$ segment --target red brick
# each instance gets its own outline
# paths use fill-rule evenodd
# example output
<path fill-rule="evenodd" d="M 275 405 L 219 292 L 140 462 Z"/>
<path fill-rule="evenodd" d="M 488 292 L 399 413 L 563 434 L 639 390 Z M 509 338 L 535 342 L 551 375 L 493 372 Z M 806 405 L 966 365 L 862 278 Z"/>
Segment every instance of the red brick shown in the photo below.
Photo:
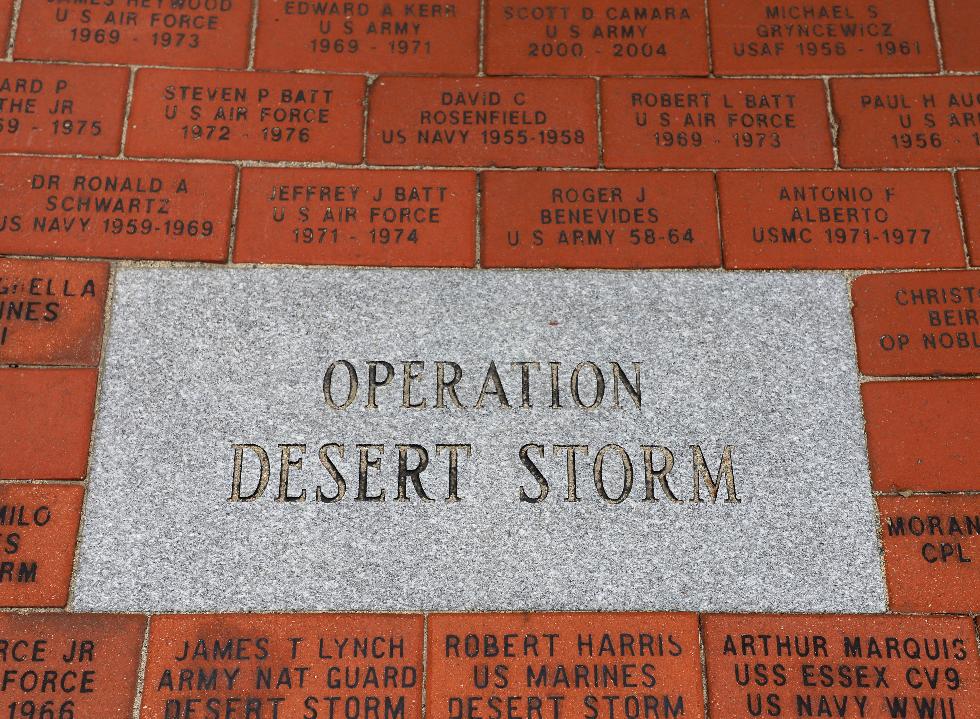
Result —
<path fill-rule="evenodd" d="M 726 719 L 749 719 L 754 716 L 877 718 L 930 715 L 916 713 L 918 701 L 934 708 L 934 717 L 974 717 L 980 715 L 980 663 L 969 617 L 942 617 L 806 615 L 708 615 L 703 620 L 710 716 Z M 907 707 L 890 710 L 889 703 Z M 933 689 L 929 678 L 937 683 Z"/>
<path fill-rule="evenodd" d="M 602 121 L 605 164 L 610 167 L 653 167 L 704 168 L 833 167 L 833 153 L 823 83 L 815 80 L 608 79 L 602 81 Z"/>
<path fill-rule="evenodd" d="M 885 556 L 884 560 L 891 610 L 898 611 L 943 612 L 980 612 L 980 495 L 964 496 L 878 497 Z M 975 710 L 965 716 L 980 716 L 980 700 Z M 973 695 L 979 692 L 974 684 Z"/>
<path fill-rule="evenodd" d="M 63 607 L 68 600 L 84 487 L 76 485 L 1 484 L 0 489 L 0 506 L 6 511 L 5 520 L 0 528 L 0 546 L 4 557 L 0 561 L 0 606 L 15 607 Z"/>
<path fill-rule="evenodd" d="M 4 439 L 0 449 L 0 479 L 82 479 L 86 473 L 97 380 L 97 369 L 14 369 L 6 368 L 0 370 L 0 435 Z"/>
<path fill-rule="evenodd" d="M 0 158 L 0 197 L 6 217 L 0 212 L 0 253 L 88 257 L 225 261 L 229 240 L 235 169 L 231 166 L 110 160 L 19 158 Z M 79 204 L 91 206 L 79 211 Z"/>
<path fill-rule="evenodd" d="M 508 166 L 596 166 L 598 158 L 594 80 L 585 79 L 492 78 L 381 78 L 371 88 L 367 154 L 369 163 L 387 165 Z"/>
<path fill-rule="evenodd" d="M 972 266 L 980 266 L 980 172 L 974 171 L 972 172 L 962 172 L 957 175 L 961 207 L 963 213 L 967 239 L 967 244 Z"/>
<path fill-rule="evenodd" d="M 830 74 L 934 72 L 939 69 L 937 52 L 928 0 L 891 0 L 881 3 L 870 3 L 865 0 L 839 0 L 833 4 L 815 5 L 819 12 L 811 16 L 793 17 L 789 15 L 772 18 L 767 11 L 774 7 L 787 13 L 802 6 L 796 4 L 774 3 L 769 0 L 709 0 L 714 71 L 720 74 Z M 794 36 L 786 35 L 786 28 L 793 28 Z"/>
<path fill-rule="evenodd" d="M 125 68 L 76 66 L 24 63 L 3 63 L 0 67 L 0 86 L 3 90 L 0 120 L 0 152 L 65 153 L 116 155 L 120 150 L 124 111 L 129 81 L 129 70 Z"/>
<path fill-rule="evenodd" d="M 103 614 L 49 613 L 0 614 L 0 637 L 6 642 L 8 659 L 4 663 L 6 685 L 3 698 L 5 711 L 13 711 L 15 717 L 50 716 L 77 719 L 126 719 L 131 718 L 146 622 L 143 616 Z M 44 677 L 55 680 L 55 687 L 41 690 Z"/>
<path fill-rule="evenodd" d="M 957 77 L 846 79 L 832 79 L 831 84 L 834 110 L 839 123 L 840 165 L 847 167 L 938 167 L 971 166 L 980 164 L 980 129 L 975 105 L 980 89 L 980 77 Z"/>
<path fill-rule="evenodd" d="M 704 711 L 697 618 L 694 614 L 610 613 L 524 613 L 500 614 L 435 614 L 429 616 L 426 706 L 428 719 L 450 719 L 457 717 L 529 716 L 534 717 L 680 717 L 703 719 Z"/>
<path fill-rule="evenodd" d="M 945 67 L 947 70 L 962 71 L 980 71 L 980 45 L 977 41 L 976 31 L 980 24 L 980 4 L 974 0 L 935 0 L 935 4 Z"/>
<path fill-rule="evenodd" d="M 14 0 L 0 0 L 0 47 L 5 52 L 8 46 L 12 19 L 12 15 Z"/>
<path fill-rule="evenodd" d="M 358 3 L 355 13 L 331 12 L 324 14 L 302 14 L 302 4 L 283 0 L 260 0 L 255 62 L 257 68 L 280 69 L 313 69 L 334 72 L 350 72 L 416 74 L 476 74 L 478 67 L 480 5 L 476 2 L 434 3 Z M 404 24 L 408 32 L 396 35 L 385 31 L 384 23 Z M 418 9 L 424 6 L 432 10 L 431 14 L 421 15 Z"/>
<path fill-rule="evenodd" d="M 980 374 L 980 271 L 949 271 L 867 275 L 857 278 L 852 285 L 855 329 L 859 367 L 864 374 L 884 376 L 948 374 Z"/>
<path fill-rule="evenodd" d="M 950 174 L 942 173 L 795 172 L 765 173 L 719 173 L 720 202 L 726 267 L 746 269 L 789 268 L 818 269 L 874 268 L 961 267 L 966 264 Z"/>
<path fill-rule="evenodd" d="M 492 172 L 483 174 L 483 223 L 481 265 L 490 267 L 640 268 L 719 267 L 721 256 L 714 199 L 714 182 L 711 173 L 547 172 Z"/>
<path fill-rule="evenodd" d="M 155 157 L 308 161 L 360 162 L 363 142 L 363 102 L 365 82 L 364 77 L 242 72 L 181 71 L 144 69 L 137 72 L 126 144 L 126 153 L 133 156 Z"/>
<path fill-rule="evenodd" d="M 476 176 L 473 172 L 443 171 L 330 170 L 285 168 L 281 169 L 244 169 L 242 177 L 234 261 L 243 262 L 392 266 L 472 267 L 475 263 Z"/>
<path fill-rule="evenodd" d="M 204 717 L 208 711 L 219 717 L 304 717 L 383 716 L 416 719 L 421 717 L 423 622 L 422 615 L 318 614 L 224 614 L 220 615 L 156 616 L 151 619 L 149 647 L 140 715 L 142 719 L 169 719 L 173 717 Z M 180 684 L 182 671 L 218 673 L 221 682 L 207 692 Z M 215 646 L 234 646 L 232 656 L 216 657 Z M 347 672 L 360 678 L 360 688 L 350 688 L 345 678 Z M 364 701 L 369 697 L 381 702 L 373 714 Z M 368 643 L 367 652 L 354 650 L 355 641 Z"/>
<path fill-rule="evenodd" d="M 874 489 L 882 491 L 980 491 L 980 475 L 976 472 L 980 461 L 980 380 L 868 382 L 862 385 L 871 474 Z"/>
<path fill-rule="evenodd" d="M 623 0 L 595 0 L 587 3 L 556 5 L 541 3 L 514 3 L 507 0 L 488 0 L 486 14 L 485 63 L 489 74 L 610 75 L 708 74 L 707 35 L 703 0 L 681 0 L 669 4 L 669 8 L 651 7 L 649 17 L 637 17 Z"/>
<path fill-rule="evenodd" d="M 109 264 L 51 261 L 0 259 L 0 363 L 58 365 L 97 365 L 100 354 L 104 308 L 109 277 Z"/>
<path fill-rule="evenodd" d="M 85 62 L 206 67 L 246 67 L 252 11 L 250 0 L 223 0 L 211 3 L 200 3 L 201 9 L 170 10 L 174 4 L 157 0 L 142 2 L 84 4 L 25 0 L 21 7 L 14 50 L 14 57 Z"/>

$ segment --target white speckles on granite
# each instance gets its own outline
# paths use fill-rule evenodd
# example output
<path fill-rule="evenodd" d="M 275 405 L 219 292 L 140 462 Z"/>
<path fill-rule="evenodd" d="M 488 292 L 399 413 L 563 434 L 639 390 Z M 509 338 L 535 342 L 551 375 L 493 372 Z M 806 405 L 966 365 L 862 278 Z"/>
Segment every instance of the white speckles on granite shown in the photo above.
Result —
<path fill-rule="evenodd" d="M 622 610 L 881 611 L 885 606 L 845 279 L 831 273 L 443 271 L 215 268 L 121 268 L 117 274 L 72 609 L 125 611 L 587 609 Z M 612 406 L 610 386 L 601 410 L 551 409 L 546 363 L 534 388 L 533 409 L 520 409 L 519 374 L 510 361 L 563 361 L 563 401 L 569 405 L 567 372 L 579 361 L 642 363 L 642 409 Z M 692 444 L 700 445 L 714 474 L 724 445 L 731 444 L 740 503 L 669 503 L 644 501 L 643 444 L 670 446 L 678 462 L 669 482 L 680 498 L 691 498 Z M 460 457 L 458 503 L 445 503 L 447 455 L 433 456 L 422 481 L 437 501 L 422 503 L 408 485 L 410 502 L 396 502 L 397 443 L 472 443 L 472 458 Z M 496 361 L 513 407 L 501 409 L 492 395 L 482 409 L 434 409 L 434 364 L 457 361 L 466 373 L 458 394 L 472 403 L 490 360 Z M 627 448 L 635 465 L 634 492 L 615 506 L 598 500 L 591 470 L 595 451 L 610 442 Z M 235 442 L 260 444 L 270 453 L 271 477 L 264 497 L 250 503 L 229 503 Z M 343 412 L 327 408 L 321 387 L 325 367 L 339 358 L 355 363 L 361 382 L 355 405 Z M 386 444 L 380 475 L 371 469 L 371 490 L 385 486 L 388 502 L 356 502 L 358 443 Z M 347 456 L 331 455 L 347 480 L 347 497 L 335 504 L 312 502 L 318 483 L 331 495 L 335 488 L 316 453 L 327 442 L 345 443 Z M 307 490 L 307 502 L 277 503 L 281 443 L 307 443 L 303 467 L 290 475 L 290 493 Z M 532 454 L 552 485 L 548 500 L 535 505 L 518 501 L 519 486 L 534 496 L 538 487 L 517 454 L 526 442 L 546 445 L 545 458 Z M 398 377 L 379 393 L 378 410 L 365 410 L 366 359 L 395 362 Z M 402 409 L 401 360 L 426 361 L 418 391 L 430 408 Z M 588 444 L 590 457 L 578 456 L 578 503 L 566 502 L 564 454 L 552 455 L 555 444 Z M 243 494 L 257 482 L 258 461 L 246 453 Z M 614 454 L 607 457 L 612 489 L 623 480 Z"/>

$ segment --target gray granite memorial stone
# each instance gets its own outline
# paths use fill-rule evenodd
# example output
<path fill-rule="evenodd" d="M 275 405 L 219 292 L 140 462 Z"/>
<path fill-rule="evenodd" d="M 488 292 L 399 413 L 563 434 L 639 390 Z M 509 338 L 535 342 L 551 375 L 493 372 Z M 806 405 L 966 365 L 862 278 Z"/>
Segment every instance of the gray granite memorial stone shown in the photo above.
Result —
<path fill-rule="evenodd" d="M 885 603 L 865 449 L 846 283 L 833 273 L 570 272 L 130 267 L 116 275 L 72 609 L 130 611 L 587 609 L 622 610 L 880 611 Z"/>

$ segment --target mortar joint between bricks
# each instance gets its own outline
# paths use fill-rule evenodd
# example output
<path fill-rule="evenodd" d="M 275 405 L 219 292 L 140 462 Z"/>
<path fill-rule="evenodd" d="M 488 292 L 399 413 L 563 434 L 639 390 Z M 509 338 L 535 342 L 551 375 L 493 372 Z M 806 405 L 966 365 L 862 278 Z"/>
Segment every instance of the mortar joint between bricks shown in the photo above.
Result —
<path fill-rule="evenodd" d="M 935 45 L 936 49 L 938 65 L 938 71 L 941 75 L 946 73 L 943 48 L 937 10 L 935 0 L 928 0 L 929 11 Z"/>
<path fill-rule="evenodd" d="M 143 697 L 146 689 L 145 685 L 147 670 L 151 626 L 153 614 L 145 614 L 145 621 L 144 634 L 140 649 L 136 679 L 136 685 L 133 698 L 132 715 L 132 719 L 140 719 Z"/>
<path fill-rule="evenodd" d="M 249 40 L 247 52 L 247 62 L 246 69 L 251 70 L 255 70 L 255 60 L 260 6 L 261 0 L 251 0 L 251 7 L 249 36 Z"/>
<path fill-rule="evenodd" d="M 12 8 L 11 19 L 11 24 L 9 30 L 9 36 L 5 56 L 6 61 L 14 61 L 14 50 L 16 37 L 19 25 L 20 15 L 24 0 L 14 0 Z"/>
<path fill-rule="evenodd" d="M 959 225 L 965 260 L 965 265 L 969 267 L 973 266 L 980 261 L 980 257 L 974 258 L 972 256 L 968 233 L 969 229 L 966 222 L 965 213 L 963 209 L 962 186 L 962 181 L 960 177 L 960 170 L 950 170 L 951 179 L 953 184 L 953 194 Z"/>
<path fill-rule="evenodd" d="M 705 19 L 704 26 L 704 30 L 707 40 L 706 48 L 707 58 L 707 65 L 708 69 L 707 76 L 710 78 L 715 78 L 713 55 L 713 40 L 711 30 L 710 7 L 710 0 L 704 0 L 704 15 Z"/>

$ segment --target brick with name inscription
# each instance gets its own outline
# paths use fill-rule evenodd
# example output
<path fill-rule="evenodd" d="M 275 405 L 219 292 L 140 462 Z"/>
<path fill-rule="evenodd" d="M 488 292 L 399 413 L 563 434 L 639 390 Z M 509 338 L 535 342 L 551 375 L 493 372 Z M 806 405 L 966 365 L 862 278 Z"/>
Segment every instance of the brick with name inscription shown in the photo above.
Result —
<path fill-rule="evenodd" d="M 86 257 L 220 261 L 226 260 L 229 241 L 235 170 L 232 166 L 177 163 L 51 158 L 0 158 L 0 253 Z"/>
<path fill-rule="evenodd" d="M 542 3 L 514 3 L 507 0 L 492 0 L 487 4 L 485 49 L 487 73 L 494 74 L 608 75 L 644 75 L 663 74 L 704 75 L 709 70 L 704 5 L 701 0 L 679 0 L 670 3 L 642 4 L 613 0 L 596 0 L 562 5 Z"/>
<path fill-rule="evenodd" d="M 980 4 L 974 0 L 935 0 L 936 10 L 944 63 L 946 69 L 956 71 L 980 71 L 980 45 L 977 41 L 976 29 L 980 26 Z"/>
<path fill-rule="evenodd" d="M 103 263 L 0 259 L 0 363 L 14 364 L 69 365 L 97 366 L 100 353 L 104 308 L 109 277 L 109 264 Z"/>
<path fill-rule="evenodd" d="M 481 264 L 487 267 L 640 268 L 719 267 L 721 258 L 714 199 L 714 182 L 711 173 L 672 173 L 668 175 L 620 172 L 490 172 L 483 174 L 483 222 Z"/>
<path fill-rule="evenodd" d="M 980 379 L 867 382 L 862 385 L 861 392 L 864 404 L 872 485 L 877 490 L 889 492 L 908 491 L 980 491 L 980 383 Z"/>
<path fill-rule="evenodd" d="M 951 176 L 947 173 L 787 172 L 725 172 L 718 175 L 725 266 L 742 269 L 814 269 L 964 267 L 965 259 Z"/>
<path fill-rule="evenodd" d="M 239 204 L 239 218 L 234 255 L 235 262 L 400 266 L 471 267 L 475 265 L 476 174 L 462 171 L 333 170 L 305 169 L 248 169 L 243 170 Z"/>
<path fill-rule="evenodd" d="M 383 614 L 224 614 L 220 615 L 161 615 L 152 617 L 140 719 L 219 717 L 338 719 L 342 717 L 374 719 L 421 719 L 423 620 L 421 615 Z M 214 682 L 200 681 L 198 677 L 214 677 Z"/>
<path fill-rule="evenodd" d="M 857 278 L 852 285 L 855 329 L 859 367 L 864 374 L 883 376 L 950 374 L 980 374 L 980 270 L 973 271 L 924 272 L 867 275 Z"/>
<path fill-rule="evenodd" d="M 980 716 L 980 667 L 972 624 L 968 617 L 920 617 L 877 615 L 717 615 L 703 617 L 709 710 L 713 718 L 748 719 L 755 717 L 841 717 L 847 719 L 894 719 L 898 717 L 962 718 Z"/>
<path fill-rule="evenodd" d="M 878 497 L 884 553 L 884 562 L 891 609 L 895 611 L 946 612 L 980 612 L 980 495 L 948 496 Z M 980 700 L 974 713 L 961 716 L 980 716 Z"/>
<path fill-rule="evenodd" d="M 103 67 L 84 67 L 16 62 L 0 64 L 0 152 L 71 153 L 102 155 L 116 155 L 120 149 L 124 113 L 130 73 L 126 68 Z"/>
<path fill-rule="evenodd" d="M 62 613 L 34 613 L 30 614 L 0 614 L 0 662 L 3 666 L 0 682 L 4 713 L 11 712 L 8 716 L 62 719 L 128 719 L 132 714 L 146 621 L 145 617 L 137 615 Z"/>
<path fill-rule="evenodd" d="M 406 2 L 400 3 L 364 2 L 352 3 L 330 2 L 306 2 L 302 0 L 260 0 L 256 42 L 255 67 L 266 69 L 313 69 L 334 72 L 354 72 L 412 74 L 418 73 L 467 75 L 476 73 L 478 64 L 480 4 L 469 0 L 450 2 Z"/>
<path fill-rule="evenodd" d="M 938 58 L 928 0 L 889 0 L 885 2 L 868 2 L 864 0 L 840 0 L 834 3 L 811 4 L 765 0 L 709 0 L 714 72 L 721 74 L 831 74 L 933 72 L 939 69 Z"/>
<path fill-rule="evenodd" d="M 602 126 L 605 164 L 610 167 L 635 168 L 651 167 L 704 168 L 764 168 L 833 167 L 833 154 L 824 87 L 818 80 L 618 79 L 603 79 L 601 87 Z"/>
<path fill-rule="evenodd" d="M 691 613 L 539 613 L 465 614 L 435 614 L 429 616 L 426 706 L 430 719 L 452 719 L 484 717 L 675 717 L 704 718 L 704 710 L 697 617 Z"/>
<path fill-rule="evenodd" d="M 144 69 L 137 72 L 126 144 L 126 154 L 140 157 L 238 159 L 359 163 L 362 158 L 364 78 L 354 76 L 242 72 L 183 71 Z"/>
<path fill-rule="evenodd" d="M 371 87 L 367 154 L 369 163 L 387 165 L 503 166 L 566 166 L 595 167 L 598 162 L 595 82 L 589 79 L 495 78 L 407 78 L 387 77 L 378 80 Z"/>
<path fill-rule="evenodd" d="M 972 266 L 980 266 L 980 171 L 957 173 L 957 179 L 960 196 L 960 202 L 964 220 L 969 255 Z"/>
<path fill-rule="evenodd" d="M 64 607 L 68 598 L 84 488 L 78 485 L 32 484 L 1 484 L 0 489 L 0 593 L 0 607 Z"/>
<path fill-rule="evenodd" d="M 19 16 L 13 57 L 22 58 L 87 62 L 178 66 L 243 68 L 247 63 L 252 10 L 252 3 L 247 0 L 130 0 L 126 2 L 48 2 L 44 0 L 24 0 Z"/>
<path fill-rule="evenodd" d="M 840 165 L 847 167 L 948 167 L 980 165 L 980 76 L 956 77 L 848 79 L 832 79 L 831 86 L 834 110 L 839 123 Z"/>
<path fill-rule="evenodd" d="M 3 368 L 0 372 L 0 435 L 0 479 L 61 480 L 82 479 L 86 473 L 93 418 L 98 369 L 25 369 Z"/>

